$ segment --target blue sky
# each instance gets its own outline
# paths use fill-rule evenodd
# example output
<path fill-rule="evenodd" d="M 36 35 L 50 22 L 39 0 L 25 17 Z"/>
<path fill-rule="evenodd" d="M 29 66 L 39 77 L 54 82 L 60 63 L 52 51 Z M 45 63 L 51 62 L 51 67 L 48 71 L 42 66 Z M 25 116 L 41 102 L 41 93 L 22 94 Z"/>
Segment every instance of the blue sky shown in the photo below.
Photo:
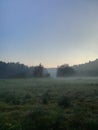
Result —
<path fill-rule="evenodd" d="M 0 3 L 0 60 L 8 62 L 18 62 L 23 63 L 30 66 L 33 65 L 37 65 L 41 63 L 46 67 L 54 67 L 66 63 L 70 64 L 70 65 L 83 63 L 98 58 L 98 0 L 1 0 Z"/>

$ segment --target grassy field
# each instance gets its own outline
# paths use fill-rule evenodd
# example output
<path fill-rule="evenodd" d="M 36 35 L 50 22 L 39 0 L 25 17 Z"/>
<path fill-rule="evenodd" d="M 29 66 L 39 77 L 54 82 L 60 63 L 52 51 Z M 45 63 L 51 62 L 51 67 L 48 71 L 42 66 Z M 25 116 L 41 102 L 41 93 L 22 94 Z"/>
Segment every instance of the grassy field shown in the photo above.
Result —
<path fill-rule="evenodd" d="M 59 79 L 61 78 L 55 79 L 47 79 L 49 78 L 44 79 L 44 78 L 40 79 L 34 78 L 36 79 L 1 79 L 0 82 L 0 130 L 41 130 L 39 129 L 48 130 L 98 130 L 98 78 L 69 78 L 63 79 L 65 78 Z"/>

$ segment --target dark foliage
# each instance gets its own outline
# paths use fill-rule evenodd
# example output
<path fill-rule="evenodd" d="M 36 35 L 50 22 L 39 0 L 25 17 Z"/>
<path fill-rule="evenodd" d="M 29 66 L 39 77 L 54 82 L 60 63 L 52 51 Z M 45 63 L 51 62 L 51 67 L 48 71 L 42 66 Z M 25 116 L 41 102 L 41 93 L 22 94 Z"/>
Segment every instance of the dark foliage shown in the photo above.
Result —
<path fill-rule="evenodd" d="M 93 61 L 90 61 L 87 63 L 82 64 L 73 66 L 73 67 L 77 73 L 77 76 L 86 76 L 97 77 L 98 75 L 98 59 L 97 59 Z"/>
<path fill-rule="evenodd" d="M 57 76 L 60 77 L 72 76 L 75 75 L 75 70 L 71 67 L 70 67 L 67 65 L 61 65 L 61 66 L 57 68 Z"/>
<path fill-rule="evenodd" d="M 40 64 L 39 66 L 31 67 L 25 66 L 24 64 L 16 63 L 10 63 L 0 62 L 0 78 L 20 78 L 35 77 L 49 77 L 49 75 L 46 69 Z"/>
<path fill-rule="evenodd" d="M 65 96 L 63 96 L 58 100 L 58 104 L 60 107 L 67 108 L 71 106 L 71 99 L 70 101 L 69 97 Z"/>
<path fill-rule="evenodd" d="M 24 77 L 22 78 L 27 77 L 28 72 L 29 68 L 26 66 L 22 64 L 16 63 L 10 63 L 0 62 L 0 78 L 20 78 Z"/>
<path fill-rule="evenodd" d="M 51 97 L 50 92 L 48 91 L 46 92 L 42 95 L 42 103 L 44 104 L 48 104 Z"/>

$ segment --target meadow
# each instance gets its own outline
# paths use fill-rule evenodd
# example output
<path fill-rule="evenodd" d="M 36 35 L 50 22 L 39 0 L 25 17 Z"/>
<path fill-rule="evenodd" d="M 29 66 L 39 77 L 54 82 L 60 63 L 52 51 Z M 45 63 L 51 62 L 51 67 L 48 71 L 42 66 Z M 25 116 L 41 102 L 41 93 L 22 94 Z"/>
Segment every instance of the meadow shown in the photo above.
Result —
<path fill-rule="evenodd" d="M 40 129 L 47 130 L 98 130 L 98 78 L 83 78 L 80 77 L 76 78 L 53 78 L 55 79 L 49 78 L 41 78 L 19 79 L 0 79 L 0 130 L 42 130 Z"/>

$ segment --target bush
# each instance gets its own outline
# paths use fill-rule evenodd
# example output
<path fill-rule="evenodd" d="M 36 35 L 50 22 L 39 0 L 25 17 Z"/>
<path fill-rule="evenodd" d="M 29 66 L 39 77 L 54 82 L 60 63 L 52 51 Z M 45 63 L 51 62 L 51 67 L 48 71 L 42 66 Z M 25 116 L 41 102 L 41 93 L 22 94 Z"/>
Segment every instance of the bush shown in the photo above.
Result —
<path fill-rule="evenodd" d="M 65 96 L 62 96 L 58 101 L 58 105 L 62 107 L 66 108 L 70 106 L 71 106 L 71 102 L 69 97 Z"/>
<path fill-rule="evenodd" d="M 42 96 L 42 103 L 44 104 L 48 104 L 51 96 L 49 91 L 45 92 Z"/>

